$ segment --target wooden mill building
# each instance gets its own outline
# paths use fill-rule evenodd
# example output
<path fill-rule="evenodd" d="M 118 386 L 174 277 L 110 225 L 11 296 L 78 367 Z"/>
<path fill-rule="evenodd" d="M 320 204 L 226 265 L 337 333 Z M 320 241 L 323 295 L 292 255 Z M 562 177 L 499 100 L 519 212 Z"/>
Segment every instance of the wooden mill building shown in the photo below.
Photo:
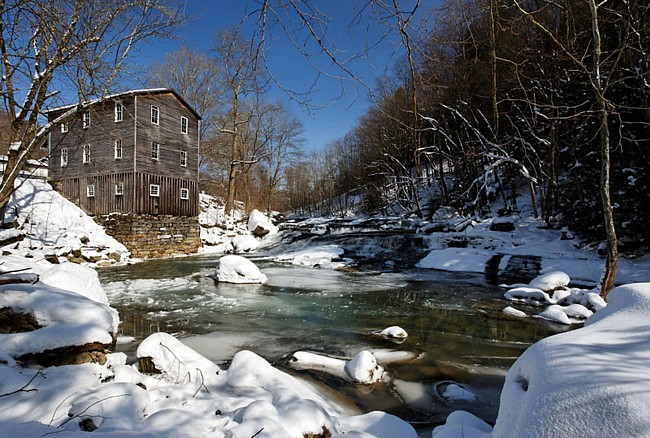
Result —
<path fill-rule="evenodd" d="M 142 226 L 167 218 L 166 224 L 154 224 L 150 234 L 155 233 L 159 236 L 181 236 L 176 227 L 180 221 L 172 218 L 194 218 L 188 224 L 195 222 L 198 234 L 199 195 L 198 190 L 199 164 L 200 116 L 175 90 L 166 88 L 125 91 L 85 104 L 65 122 L 53 127 L 48 141 L 49 155 L 49 181 L 59 192 L 100 221 L 115 213 L 129 216 L 127 227 L 118 225 L 119 231 L 107 226 L 108 233 L 118 234 L 126 247 L 142 247 Z M 50 123 L 74 106 L 66 106 L 48 110 L 47 115 Z M 166 255 L 149 252 L 151 256 Z M 134 242 L 129 245 L 129 234 Z"/>
<path fill-rule="evenodd" d="M 49 180 L 60 192 L 90 214 L 101 215 L 117 212 L 123 213 L 198 216 L 199 131 L 200 117 L 173 89 L 147 89 L 115 94 L 88 104 L 71 119 L 52 130 L 49 140 Z M 60 107 L 48 111 L 48 119 L 52 121 L 72 107 Z"/>

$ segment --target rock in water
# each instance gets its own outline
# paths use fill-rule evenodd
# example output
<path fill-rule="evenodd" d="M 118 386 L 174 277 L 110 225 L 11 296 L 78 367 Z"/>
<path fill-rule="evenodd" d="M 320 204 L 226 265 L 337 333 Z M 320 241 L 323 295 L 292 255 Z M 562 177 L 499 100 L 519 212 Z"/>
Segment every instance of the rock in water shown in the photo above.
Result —
<path fill-rule="evenodd" d="M 253 262 L 241 256 L 235 255 L 227 255 L 220 259 L 216 274 L 216 278 L 221 282 L 248 284 L 262 284 L 266 282 L 267 278 L 258 268 Z"/>
<path fill-rule="evenodd" d="M 356 355 L 345 365 L 345 369 L 352 379 L 359 383 L 370 384 L 381 380 L 384 371 L 383 368 L 378 365 L 376 359 L 373 354 L 368 351 L 361 351 Z"/>

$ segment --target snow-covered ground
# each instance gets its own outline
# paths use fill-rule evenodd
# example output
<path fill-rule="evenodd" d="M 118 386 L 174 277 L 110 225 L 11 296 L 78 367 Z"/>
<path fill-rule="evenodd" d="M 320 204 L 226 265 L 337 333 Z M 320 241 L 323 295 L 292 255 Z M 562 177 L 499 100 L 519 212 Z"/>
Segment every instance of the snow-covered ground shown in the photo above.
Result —
<path fill-rule="evenodd" d="M 0 334 L 0 433 L 4 436 L 77 436 L 91 430 L 100 436 L 301 437 L 305 434 L 352 437 L 416 437 L 416 431 L 404 421 L 382 412 L 362 414 L 337 404 L 303 382 L 275 368 L 258 355 L 246 350 L 236 353 L 228 369 L 224 369 L 162 332 L 145 339 L 138 349 L 139 364 L 127 365 L 124 353 L 105 353 L 106 363 L 44 367 L 21 366 L 32 359 L 24 355 L 89 344 L 108 345 L 115 339 L 118 320 L 91 267 L 70 263 L 70 259 L 89 265 L 113 264 L 125 259 L 129 253 L 79 210 L 40 181 L 27 181 L 16 193 L 7 218 L 17 221 L 18 228 L 0 232 L 5 244 L 0 262 L 0 308 L 33 315 L 36 325 L 32 331 Z M 650 307 L 650 264 L 647 257 L 621 260 L 618 283 L 632 283 L 613 290 L 607 308 L 592 290 L 574 288 L 568 283 L 596 284 L 604 261 L 593 251 L 582 249 L 572 240 L 562 240 L 562 232 L 544 229 L 542 222 L 525 216 L 511 219 L 513 231 L 491 231 L 494 220 L 476 221 L 462 231 L 433 231 L 428 223 L 418 223 L 431 251 L 418 264 L 422 268 L 483 272 L 488 260 L 498 253 L 504 265 L 511 256 L 539 256 L 543 274 L 528 284 L 505 287 L 504 312 L 515 318 L 527 315 L 514 307 L 519 300 L 542 305 L 538 316 L 564 323 L 587 317 L 585 327 L 548 338 L 530 347 L 508 371 L 496 425 L 490 426 L 468 413 L 456 412 L 432 433 L 434 437 L 650 436 L 650 326 L 646 323 Z M 217 251 L 253 251 L 261 239 L 251 234 L 272 235 L 277 230 L 260 215 L 253 215 L 253 220 L 242 226 L 217 226 L 218 208 L 210 204 L 201 219 L 206 241 Z M 379 353 L 365 351 L 346 361 L 297 351 L 293 366 L 319 368 L 366 385 L 384 378 Z M 334 245 L 278 253 L 275 260 L 305 266 L 339 268 L 344 250 Z M 316 235 L 328 233 L 325 222 L 312 220 L 309 225 Z M 224 273 L 234 278 L 254 271 L 241 272 L 241 259 L 234 259 L 233 270 Z M 472 397 L 462 387 L 449 386 L 444 390 L 456 396 Z M 449 247 L 449 239 L 465 239 L 466 248 Z M 385 332 L 407 336 L 399 328 L 389 327 Z M 140 372 L 154 368 L 157 374 Z"/>
<path fill-rule="evenodd" d="M 123 245 L 105 233 L 104 229 L 75 205 L 53 190 L 49 183 L 36 179 L 22 180 L 14 193 L 7 208 L 5 222 L 15 222 L 17 227 L 0 231 L 0 245 L 4 254 L 11 254 L 30 259 L 37 262 L 47 259 L 52 262 L 66 262 L 73 258 L 76 262 L 97 265 L 107 265 L 117 263 L 127 259 L 130 252 Z"/>

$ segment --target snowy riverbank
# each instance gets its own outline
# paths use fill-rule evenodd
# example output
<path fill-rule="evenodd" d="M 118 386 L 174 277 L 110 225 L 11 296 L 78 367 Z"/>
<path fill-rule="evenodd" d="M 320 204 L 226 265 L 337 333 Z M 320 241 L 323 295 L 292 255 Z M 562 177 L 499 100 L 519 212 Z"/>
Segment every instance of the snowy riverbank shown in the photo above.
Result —
<path fill-rule="evenodd" d="M 17 220 L 23 238 L 6 244 L 0 262 L 0 308 L 33 316 L 31 331 L 0 334 L 0 429 L 9 436 L 41 436 L 50 432 L 68 438 L 91 430 L 104 437 L 143 436 L 275 437 L 279 436 L 416 437 L 415 429 L 401 419 L 378 411 L 364 414 L 339 405 L 303 382 L 271 366 L 264 358 L 246 350 L 236 353 L 227 369 L 217 365 L 166 334 L 155 334 L 143 341 L 138 349 L 139 363 L 127 366 L 125 354 L 106 352 L 116 335 L 118 320 L 92 268 L 70 263 L 70 257 L 88 265 L 114 264 L 125 260 L 128 252 L 78 209 L 39 182 L 28 182 L 18 190 L 12 219 Z M 476 222 L 461 232 L 431 230 L 426 223 L 419 223 L 429 253 L 420 260 L 420 268 L 482 272 L 497 253 L 505 266 L 510 258 L 522 255 L 539 257 L 544 273 L 559 269 L 569 274 L 550 276 L 562 285 L 537 282 L 504 291 L 505 299 L 538 301 L 542 297 L 544 305 L 568 307 L 570 301 L 587 305 L 579 314 L 595 311 L 582 328 L 547 338 L 528 349 L 508 372 L 495 427 L 460 411 L 449 416 L 447 424 L 434 430 L 435 437 L 613 436 L 650 436 L 650 425 L 644 413 L 650 405 L 650 330 L 644 321 L 650 309 L 650 282 L 621 286 L 610 294 L 610 305 L 603 309 L 590 292 L 567 287 L 569 279 L 586 284 L 596 283 L 602 261 L 595 252 L 579 248 L 570 240 L 562 240 L 562 232 L 545 229 L 537 219 L 516 218 L 512 232 L 490 230 L 493 219 Z M 278 251 L 273 260 L 304 266 L 338 268 L 350 263 L 340 246 L 322 246 Z M 39 367 L 35 354 L 86 345 L 97 350 L 100 363 Z M 621 260 L 620 282 L 650 281 L 648 257 Z M 225 249 L 255 250 L 254 236 L 236 239 L 235 233 L 224 233 L 215 246 Z M 298 354 L 297 366 L 321 366 L 325 359 Z M 326 220 L 309 222 L 315 236 L 327 231 Z M 448 242 L 463 238 L 466 248 L 449 247 Z M 341 360 L 332 366 L 352 374 Z M 3 231 L 4 238 L 12 240 L 16 231 Z M 250 223 L 247 232 L 253 233 L 259 223 Z M 555 320 L 573 317 L 564 313 Z"/>

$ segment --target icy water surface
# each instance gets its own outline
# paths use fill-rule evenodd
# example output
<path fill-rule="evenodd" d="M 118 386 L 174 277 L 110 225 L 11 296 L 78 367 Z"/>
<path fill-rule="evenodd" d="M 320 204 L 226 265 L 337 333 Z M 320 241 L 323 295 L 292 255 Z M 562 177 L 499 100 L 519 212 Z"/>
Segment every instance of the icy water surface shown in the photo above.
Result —
<path fill-rule="evenodd" d="M 299 374 L 363 411 L 378 410 L 388 411 L 416 424 L 428 425 L 443 421 L 448 413 L 457 409 L 469 410 L 489 421 L 495 420 L 501 386 L 507 369 L 528 345 L 563 328 L 534 318 L 517 319 L 503 315 L 502 309 L 510 303 L 502 299 L 503 290 L 486 283 L 482 276 L 454 274 L 424 270 L 412 270 L 400 273 L 348 273 L 315 268 L 299 268 L 262 259 L 253 259 L 270 280 L 266 285 L 218 284 L 206 275 L 214 271 L 219 257 L 201 256 L 145 262 L 132 266 L 99 270 L 100 277 L 112 305 L 118 309 L 122 320 L 121 335 L 134 336 L 139 340 L 158 330 L 178 334 L 189 345 L 217 363 L 226 363 L 237 350 L 250 349 L 290 373 L 288 359 L 294 351 L 303 350 L 340 357 L 350 357 L 364 349 L 384 349 L 422 354 L 419 360 L 405 364 L 386 366 L 392 378 L 391 383 L 367 387 L 341 382 L 327 376 L 304 372 Z M 400 345 L 375 337 L 370 333 L 398 324 L 408 332 L 409 338 Z M 475 394 L 475 398 L 446 398 L 440 395 L 449 383 L 456 383 Z"/>

